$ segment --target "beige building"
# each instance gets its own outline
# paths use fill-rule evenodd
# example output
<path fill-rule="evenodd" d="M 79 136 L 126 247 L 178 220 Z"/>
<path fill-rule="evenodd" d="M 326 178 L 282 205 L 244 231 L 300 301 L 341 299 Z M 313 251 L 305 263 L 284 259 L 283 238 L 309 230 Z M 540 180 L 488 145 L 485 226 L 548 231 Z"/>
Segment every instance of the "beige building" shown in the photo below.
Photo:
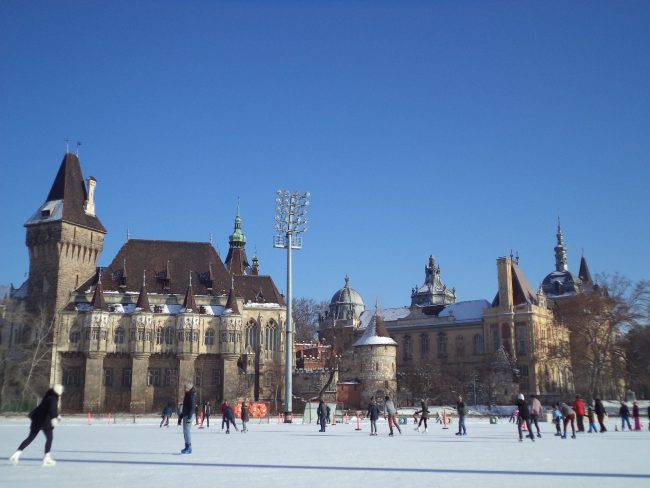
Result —
<path fill-rule="evenodd" d="M 140 412 L 159 411 L 166 403 L 176 404 L 187 381 L 196 385 L 199 400 L 215 402 L 243 398 L 272 401 L 282 397 L 285 338 L 285 304 L 271 277 L 260 275 L 257 256 L 249 263 L 238 209 L 227 257 L 224 264 L 211 243 L 127 239 L 107 268 L 97 267 L 106 231 L 96 215 L 94 194 L 96 182 L 92 176 L 84 183 L 77 155 L 67 153 L 64 158 L 46 201 L 26 223 L 30 265 L 29 279 L 12 297 L 30 311 L 44 310 L 54 318 L 50 383 L 61 382 L 67 387 L 62 403 L 65 411 L 123 411 Z"/>

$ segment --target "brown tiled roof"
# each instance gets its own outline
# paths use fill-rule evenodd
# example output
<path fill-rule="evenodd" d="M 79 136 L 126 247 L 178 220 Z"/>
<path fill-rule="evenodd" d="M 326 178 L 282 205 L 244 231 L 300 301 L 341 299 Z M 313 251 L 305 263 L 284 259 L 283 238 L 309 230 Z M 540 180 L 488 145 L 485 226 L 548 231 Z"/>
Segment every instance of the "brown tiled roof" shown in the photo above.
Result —
<path fill-rule="evenodd" d="M 75 154 L 67 153 L 64 157 L 46 200 L 47 201 L 63 200 L 62 220 L 68 222 L 101 232 L 106 234 L 106 230 L 98 218 L 88 215 L 84 211 L 84 204 L 87 198 L 87 192 L 79 160 Z"/>
<path fill-rule="evenodd" d="M 231 288 L 231 289 L 228 296 L 227 302 L 225 308 L 231 310 L 233 314 L 239 315 L 240 313 L 237 303 L 236 297 L 235 294 L 235 290 Z"/>
<path fill-rule="evenodd" d="M 148 294 L 146 288 L 146 286 L 143 282 L 140 292 L 136 305 L 136 307 L 141 309 L 145 311 L 150 311 L 150 307 L 148 298 Z"/>
<path fill-rule="evenodd" d="M 240 246 L 233 246 L 231 243 L 225 262 L 226 267 L 230 273 L 239 276 L 244 275 L 246 269 L 250 266 L 246 255 L 244 247 Z"/>
<path fill-rule="evenodd" d="M 537 295 L 528 282 L 520 267 L 512 262 L 511 266 L 512 274 L 513 304 L 518 305 L 526 303 L 537 305 L 538 303 Z M 491 305 L 495 307 L 500 305 L 499 291 L 498 291 Z"/>
<path fill-rule="evenodd" d="M 588 267 L 586 259 L 585 260 L 584 255 L 581 259 L 579 271 L 578 275 L 580 279 L 581 279 L 583 283 L 590 283 L 592 282 L 592 278 Z"/>
<path fill-rule="evenodd" d="M 122 270 L 126 261 L 128 268 L 128 274 L 126 278 L 126 292 L 141 289 L 143 272 L 147 270 L 147 292 L 152 293 L 166 293 L 184 296 L 189 285 L 189 274 L 191 270 L 199 279 L 194 278 L 192 283 L 194 295 L 226 295 L 231 287 L 231 277 L 211 243 L 172 241 L 165 241 L 130 239 L 122 247 L 102 274 L 102 284 L 105 291 L 125 291 L 122 285 Z M 286 304 L 270 276 L 260 276 L 244 275 L 234 277 L 236 296 L 243 298 L 245 302 L 257 302 Z M 78 292 L 84 292 L 96 284 L 97 278 L 93 277 L 78 288 Z M 212 292 L 207 288 L 210 278 L 210 269 L 212 274 Z M 168 279 L 168 288 L 165 287 Z"/>
<path fill-rule="evenodd" d="M 91 306 L 93 310 L 107 310 L 103 294 L 103 289 L 101 279 L 96 284 L 92 300 L 91 301 Z M 101 276 L 101 271 L 100 274 Z"/>
<path fill-rule="evenodd" d="M 183 304 L 183 308 L 196 312 L 198 311 L 195 300 L 194 295 L 193 289 L 191 284 L 189 284 L 186 292 Z"/>

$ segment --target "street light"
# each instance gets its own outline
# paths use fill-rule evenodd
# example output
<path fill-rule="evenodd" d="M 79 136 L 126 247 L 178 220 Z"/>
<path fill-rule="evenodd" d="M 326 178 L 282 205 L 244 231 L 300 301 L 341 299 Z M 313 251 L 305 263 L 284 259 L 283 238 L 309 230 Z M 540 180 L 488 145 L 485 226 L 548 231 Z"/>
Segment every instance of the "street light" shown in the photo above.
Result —
<path fill-rule="evenodd" d="M 292 406 L 292 374 L 293 352 L 292 295 L 292 262 L 291 253 L 292 249 L 298 250 L 302 248 L 302 239 L 299 235 L 307 231 L 307 207 L 309 203 L 310 193 L 295 193 L 285 190 L 277 190 L 276 195 L 275 235 L 273 242 L 274 248 L 287 249 L 287 297 L 285 371 L 285 407 L 284 418 L 287 423 L 291 422 Z"/>

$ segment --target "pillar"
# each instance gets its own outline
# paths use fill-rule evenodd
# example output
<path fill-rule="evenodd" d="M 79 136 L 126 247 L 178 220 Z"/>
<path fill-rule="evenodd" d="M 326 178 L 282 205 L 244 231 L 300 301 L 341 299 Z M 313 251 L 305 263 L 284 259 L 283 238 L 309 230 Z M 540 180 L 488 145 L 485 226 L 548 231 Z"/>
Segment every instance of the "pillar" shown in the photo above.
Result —
<path fill-rule="evenodd" d="M 238 399 L 238 386 L 239 372 L 237 362 L 239 355 L 237 354 L 223 354 L 223 365 L 222 396 L 223 400 L 228 400 L 231 404 Z"/>
<path fill-rule="evenodd" d="M 103 411 L 103 360 L 106 354 L 102 352 L 88 352 L 86 359 L 85 376 L 84 383 L 83 408 L 84 412 L 90 412 L 97 413 Z"/>
<path fill-rule="evenodd" d="M 185 391 L 185 384 L 190 382 L 194 385 L 195 379 L 195 362 L 197 355 L 195 354 L 183 354 L 178 356 L 179 361 L 178 390 L 178 402 L 180 403 L 183 399 Z"/>
<path fill-rule="evenodd" d="M 145 353 L 134 353 L 132 359 L 131 390 L 130 413 L 145 413 L 147 410 L 147 387 L 148 389 L 147 383 L 149 360 L 149 354 Z"/>

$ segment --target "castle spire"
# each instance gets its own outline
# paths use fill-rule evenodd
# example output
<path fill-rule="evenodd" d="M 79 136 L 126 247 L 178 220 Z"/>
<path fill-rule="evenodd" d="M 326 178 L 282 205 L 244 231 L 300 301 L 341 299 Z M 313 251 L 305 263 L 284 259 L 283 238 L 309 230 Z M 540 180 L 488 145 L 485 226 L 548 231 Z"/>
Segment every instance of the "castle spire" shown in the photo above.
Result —
<path fill-rule="evenodd" d="M 242 230 L 239 205 L 239 198 L 238 200 L 237 209 L 234 226 L 234 230 L 229 239 L 230 244 L 228 254 L 224 263 L 232 275 L 243 275 L 247 273 L 247 269 L 250 265 L 246 257 L 245 248 L 246 238 Z"/>
<path fill-rule="evenodd" d="M 136 307 L 148 312 L 150 311 L 150 307 L 148 299 L 148 294 L 146 288 L 146 268 L 143 272 L 143 278 L 142 285 L 136 305 Z"/>
<path fill-rule="evenodd" d="M 93 310 L 107 310 L 107 308 L 104 300 L 102 283 L 101 282 L 101 267 L 98 270 L 98 281 L 95 288 L 92 300 L 91 301 L 91 306 Z"/>
<path fill-rule="evenodd" d="M 189 279 L 189 283 L 184 300 L 183 304 L 183 308 L 184 308 L 186 312 L 192 312 L 197 310 L 197 308 L 193 292 L 192 283 L 192 273 L 190 270 Z"/>
<path fill-rule="evenodd" d="M 564 272 L 568 271 L 568 267 L 567 250 L 564 245 L 564 236 L 561 227 L 560 219 L 558 215 L 557 235 L 556 233 L 557 240 L 557 244 L 554 249 L 555 251 L 556 271 L 560 272 Z"/>
<path fill-rule="evenodd" d="M 231 310 L 232 314 L 239 315 L 240 313 L 237 303 L 234 286 L 234 276 L 231 276 L 231 286 L 225 308 Z"/>

